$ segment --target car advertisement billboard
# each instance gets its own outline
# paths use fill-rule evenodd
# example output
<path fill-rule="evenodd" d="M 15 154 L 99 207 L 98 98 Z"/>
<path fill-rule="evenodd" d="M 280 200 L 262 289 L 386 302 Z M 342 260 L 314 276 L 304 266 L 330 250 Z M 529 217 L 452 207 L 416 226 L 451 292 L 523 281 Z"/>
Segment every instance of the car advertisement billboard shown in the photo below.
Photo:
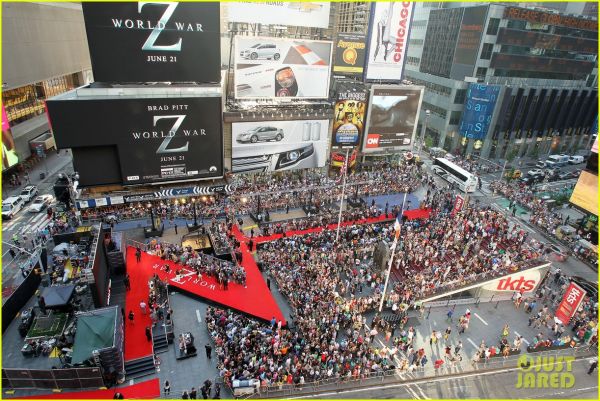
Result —
<path fill-rule="evenodd" d="M 17 154 L 15 145 L 12 133 L 4 106 L 2 104 L 2 139 L 3 143 L 2 152 L 2 169 L 3 171 L 19 162 L 19 159 Z"/>
<path fill-rule="evenodd" d="M 371 15 L 368 53 L 365 79 L 372 80 L 400 81 L 402 78 L 414 4 L 410 2 L 376 2 L 371 5 Z"/>
<path fill-rule="evenodd" d="M 366 39 L 364 35 L 338 33 L 337 37 L 333 70 L 334 74 L 346 76 L 362 76 L 364 69 L 365 52 L 366 44 Z"/>
<path fill-rule="evenodd" d="M 344 87 L 340 86 L 337 93 L 337 100 L 334 109 L 334 118 L 332 130 L 332 147 L 342 146 L 343 147 L 353 147 L 360 144 L 364 131 L 368 97 L 368 92 L 364 86 L 355 84 L 351 84 Z"/>
<path fill-rule="evenodd" d="M 329 120 L 296 120 L 292 121 L 276 121 L 242 122 L 232 123 L 232 169 L 233 173 L 254 172 L 274 172 L 288 170 L 323 167 L 326 162 L 327 144 L 329 125 Z"/>
<path fill-rule="evenodd" d="M 493 115 L 500 90 L 500 86 L 496 85 L 475 84 L 471 82 L 467 90 L 464 110 L 459 127 L 459 132 L 461 136 L 471 139 L 482 140 L 486 137 Z"/>
<path fill-rule="evenodd" d="M 407 150 L 412 148 L 417 127 L 417 122 L 421 106 L 423 94 L 423 87 L 417 86 L 384 86 L 372 85 L 368 112 L 366 136 L 363 142 L 363 152 L 372 152 L 388 150 Z"/>
<path fill-rule="evenodd" d="M 301 26 L 306 27 L 325 28 L 329 28 L 330 3 L 322 2 L 231 2 L 226 3 L 227 9 L 227 20 L 233 22 L 241 22 L 254 24 L 258 23 L 263 24 Z"/>
<path fill-rule="evenodd" d="M 255 98 L 327 98 L 329 93 L 329 87 L 332 41 L 320 41 L 285 39 L 262 37 L 246 37 L 236 36 L 235 41 L 235 97 L 248 99 Z"/>
<path fill-rule="evenodd" d="M 94 77 L 99 82 L 191 82 L 205 83 L 220 81 L 220 7 L 218 2 L 192 3 L 164 2 L 82 2 L 85 23 Z"/>
<path fill-rule="evenodd" d="M 116 164 L 120 170 L 120 179 L 123 185 L 221 177 L 223 173 L 223 149 L 221 119 L 221 97 L 188 97 L 184 98 L 135 98 L 96 100 L 48 100 L 47 105 L 56 141 L 60 148 L 73 148 L 74 162 L 84 183 L 103 182 L 103 175 L 112 164 Z M 86 161 L 92 162 L 100 152 L 107 165 L 105 170 L 101 165 L 87 165 Z"/>

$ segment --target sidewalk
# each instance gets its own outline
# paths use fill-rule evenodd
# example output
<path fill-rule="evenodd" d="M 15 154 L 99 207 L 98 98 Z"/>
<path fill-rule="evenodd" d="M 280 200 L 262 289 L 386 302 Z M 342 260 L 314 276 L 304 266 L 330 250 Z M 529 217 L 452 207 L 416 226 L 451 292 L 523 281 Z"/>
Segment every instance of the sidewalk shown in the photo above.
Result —
<path fill-rule="evenodd" d="M 51 188 L 56 175 L 60 172 L 73 172 L 72 161 L 72 153 L 62 150 L 60 155 L 53 151 L 48 153 L 45 159 L 43 159 L 36 165 L 32 169 L 28 171 L 29 175 L 30 183 L 28 184 L 24 182 L 24 174 L 20 174 L 22 185 L 18 187 L 10 187 L 6 181 L 4 186 L 3 184 L 2 197 L 4 198 L 19 195 L 22 189 L 27 185 L 35 185 L 39 187 L 40 194 L 47 192 L 47 188 Z M 41 173 L 45 174 L 44 180 L 39 177 Z"/>

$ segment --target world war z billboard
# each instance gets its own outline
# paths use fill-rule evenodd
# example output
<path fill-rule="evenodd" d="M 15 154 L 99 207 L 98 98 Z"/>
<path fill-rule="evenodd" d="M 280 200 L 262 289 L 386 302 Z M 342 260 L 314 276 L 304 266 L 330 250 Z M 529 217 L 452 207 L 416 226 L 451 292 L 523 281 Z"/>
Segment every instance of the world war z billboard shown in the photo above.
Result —
<path fill-rule="evenodd" d="M 83 2 L 82 6 L 95 81 L 102 82 L 187 82 L 207 83 L 220 81 L 220 29 L 219 22 L 220 8 L 218 2 L 195 3 L 161 2 L 115 2 L 99 3 Z"/>
<path fill-rule="evenodd" d="M 80 175 L 82 184 L 93 185 L 105 181 L 109 168 L 91 162 L 102 151 L 106 161 L 115 160 L 120 167 L 120 177 L 112 177 L 111 182 L 120 182 L 124 185 L 221 177 L 223 173 L 223 148 L 221 122 L 221 97 L 190 97 L 186 98 L 139 98 L 95 100 L 53 100 L 46 102 L 56 141 L 60 148 L 73 148 L 74 162 Z M 86 160 L 78 159 L 78 155 L 86 154 Z"/>

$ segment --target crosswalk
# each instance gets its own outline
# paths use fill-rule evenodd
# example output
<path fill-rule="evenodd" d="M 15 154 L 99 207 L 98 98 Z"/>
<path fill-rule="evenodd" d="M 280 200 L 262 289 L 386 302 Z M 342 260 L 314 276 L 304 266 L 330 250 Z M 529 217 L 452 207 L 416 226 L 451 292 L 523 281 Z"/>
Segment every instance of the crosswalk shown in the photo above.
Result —
<path fill-rule="evenodd" d="M 5 232 L 9 231 L 13 234 L 17 234 L 21 236 L 29 234 L 35 234 L 47 227 L 51 221 L 48 217 L 47 213 L 39 213 L 35 214 L 21 214 L 16 218 L 3 224 L 2 229 Z"/>

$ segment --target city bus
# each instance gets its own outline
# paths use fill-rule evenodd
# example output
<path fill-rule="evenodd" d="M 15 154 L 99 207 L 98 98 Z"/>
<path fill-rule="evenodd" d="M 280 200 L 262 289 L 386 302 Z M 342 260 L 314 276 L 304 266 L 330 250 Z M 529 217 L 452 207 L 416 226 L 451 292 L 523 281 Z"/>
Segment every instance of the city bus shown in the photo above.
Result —
<path fill-rule="evenodd" d="M 477 189 L 478 179 L 477 177 L 454 163 L 444 158 L 435 158 L 432 168 L 434 172 L 449 182 L 456 184 L 461 191 L 467 193 L 473 192 Z"/>

